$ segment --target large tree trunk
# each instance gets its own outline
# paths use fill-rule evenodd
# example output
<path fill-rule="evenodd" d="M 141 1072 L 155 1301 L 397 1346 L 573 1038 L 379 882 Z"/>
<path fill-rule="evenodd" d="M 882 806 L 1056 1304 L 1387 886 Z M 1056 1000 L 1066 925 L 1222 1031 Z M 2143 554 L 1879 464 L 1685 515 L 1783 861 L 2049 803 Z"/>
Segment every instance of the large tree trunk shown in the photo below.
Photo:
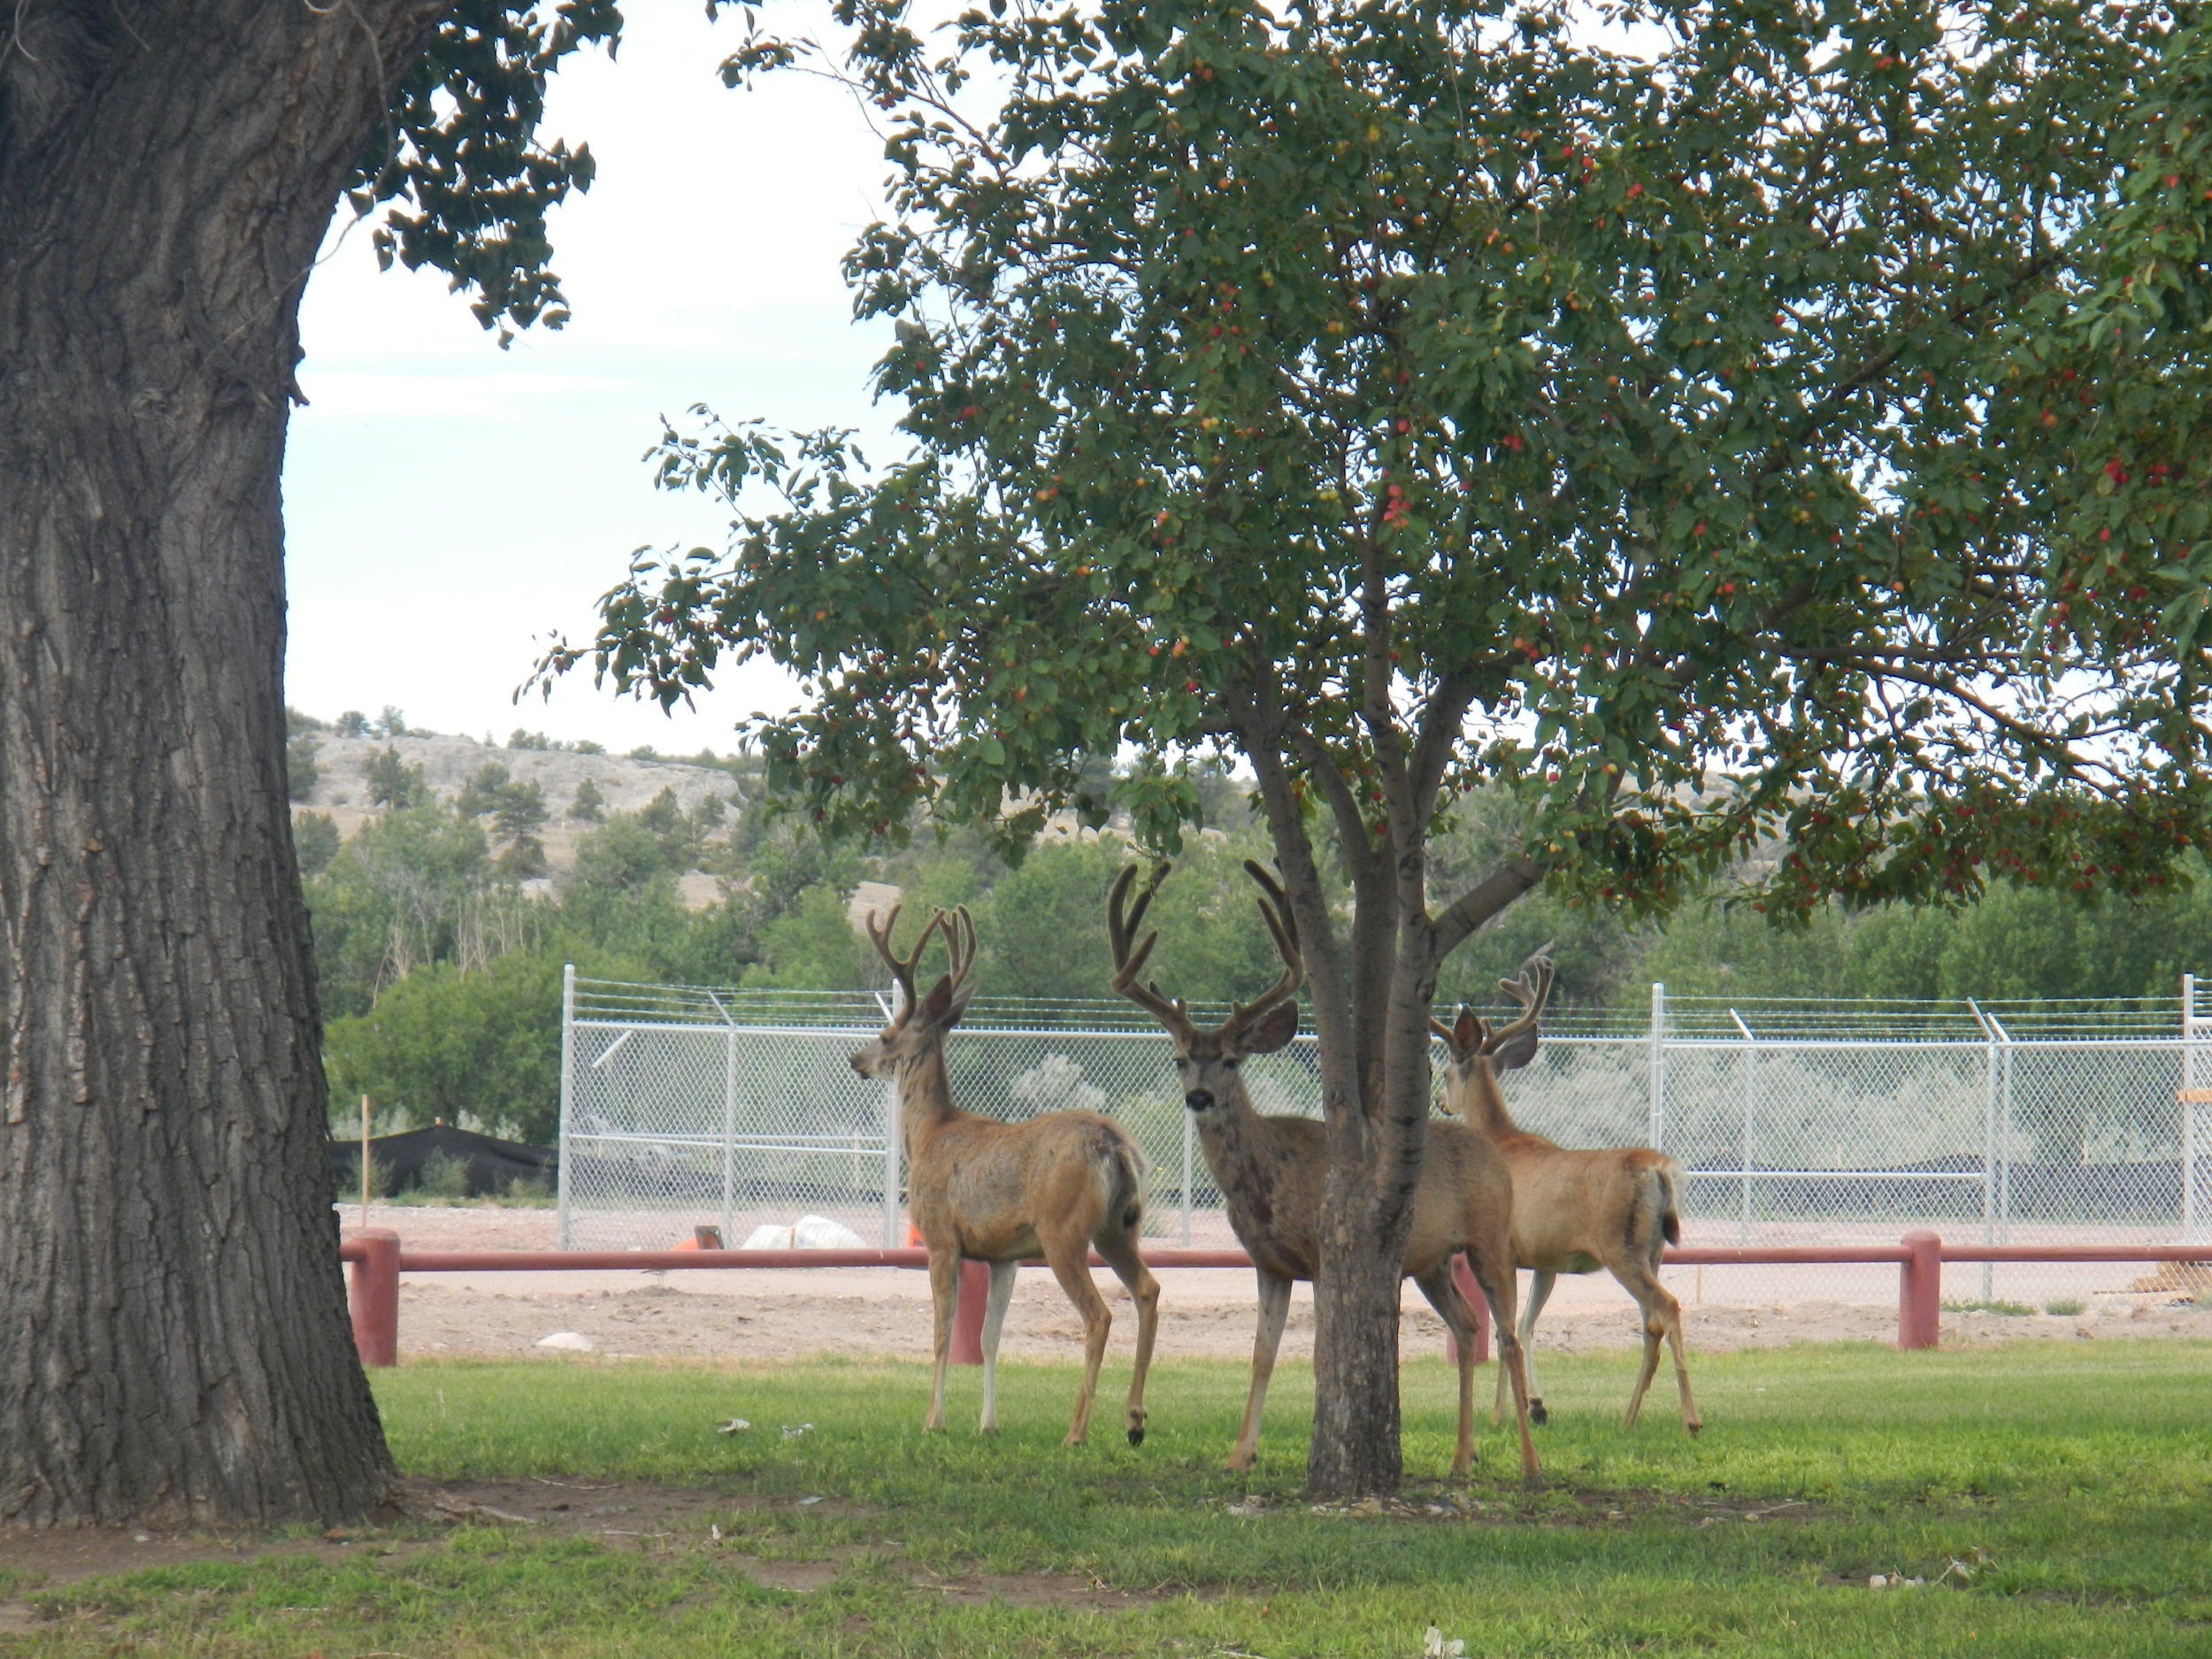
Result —
<path fill-rule="evenodd" d="M 38 1525 L 165 1518 L 264 1524 L 358 1514 L 388 1492 L 393 1470 L 348 1327 L 324 1150 L 326 1108 L 311 952 L 290 839 L 280 695 L 284 629 L 279 484 L 301 290 L 340 188 L 442 5 L 389 0 L 317 8 L 291 0 L 186 0 L 117 6 L 96 0 L 26 0 L 0 79 L 0 1522 Z"/>
<path fill-rule="evenodd" d="M 1330 1109 L 1331 1168 L 1325 1182 L 1316 1276 L 1316 1414 L 1309 1463 L 1309 1486 L 1317 1495 L 1339 1497 L 1393 1492 L 1402 1478 L 1399 1347 L 1402 1268 L 1425 1156 L 1430 1093 L 1428 1021 L 1436 979 L 1423 922 L 1413 923 L 1421 933 L 1405 948 L 1377 955 L 1369 972 L 1356 975 L 1351 1019 L 1364 1061 L 1356 1098 Z"/>
<path fill-rule="evenodd" d="M 1379 1215 L 1370 1171 L 1335 1164 L 1325 1183 L 1315 1281 L 1315 1411 L 1309 1459 L 1309 1491 L 1317 1497 L 1339 1498 L 1394 1492 L 1402 1477 L 1399 1351 L 1403 1228 L 1394 1241 L 1375 1229 Z"/>

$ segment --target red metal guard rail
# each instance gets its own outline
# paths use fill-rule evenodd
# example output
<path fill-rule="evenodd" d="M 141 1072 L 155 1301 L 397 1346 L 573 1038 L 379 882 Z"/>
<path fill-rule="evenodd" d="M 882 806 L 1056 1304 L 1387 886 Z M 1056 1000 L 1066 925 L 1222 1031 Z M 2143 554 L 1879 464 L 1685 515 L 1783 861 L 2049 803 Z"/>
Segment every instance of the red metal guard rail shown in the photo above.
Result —
<path fill-rule="evenodd" d="M 636 1251 L 407 1251 L 394 1231 L 372 1229 L 349 1233 L 341 1246 L 341 1259 L 351 1264 L 350 1303 L 357 1350 L 366 1367 L 396 1364 L 399 1279 L 405 1272 L 466 1271 L 773 1270 L 850 1267 L 926 1268 L 928 1254 L 923 1248 Z M 1898 1346 L 1902 1350 L 1933 1348 L 1938 1343 L 1943 1263 L 2056 1263 L 2212 1262 L 2212 1245 L 1945 1245 L 1934 1233 L 1915 1231 L 1893 1245 L 1778 1247 L 1695 1247 L 1668 1250 L 1667 1265 L 1897 1264 L 1900 1269 Z M 952 1357 L 956 1363 L 980 1363 L 980 1334 L 987 1275 L 982 1263 L 964 1263 Z M 1249 1257 L 1243 1251 L 1164 1248 L 1144 1252 L 1145 1262 L 1155 1269 L 1248 1268 Z M 1489 1313 L 1462 1258 L 1455 1260 L 1455 1278 L 1477 1313 L 1476 1360 L 1486 1360 L 1490 1336 Z"/>

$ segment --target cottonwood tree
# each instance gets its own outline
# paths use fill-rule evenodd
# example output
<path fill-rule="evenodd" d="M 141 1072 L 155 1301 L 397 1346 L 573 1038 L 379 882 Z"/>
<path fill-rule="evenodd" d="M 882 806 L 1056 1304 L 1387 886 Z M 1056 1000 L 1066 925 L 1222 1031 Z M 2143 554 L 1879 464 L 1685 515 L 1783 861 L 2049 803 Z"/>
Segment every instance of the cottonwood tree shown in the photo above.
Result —
<path fill-rule="evenodd" d="M 0 21 L 0 1525 L 157 1519 L 261 1523 L 356 1515 L 385 1495 L 393 1470 L 349 1339 L 329 1194 L 320 1022 L 287 807 L 279 472 L 297 357 L 296 304 L 334 207 L 349 195 L 391 257 L 449 271 L 488 326 L 559 322 L 562 296 L 546 265 L 545 210 L 589 177 L 589 157 L 536 139 L 546 75 L 563 56 L 618 27 L 610 0 L 577 0 L 537 11 L 488 1 L 19 0 Z"/>
<path fill-rule="evenodd" d="M 1657 907 L 1757 841 L 1785 846 L 1762 902 L 1962 895 L 1994 866 L 2057 883 L 2154 883 L 2202 826 L 2200 653 L 2161 600 L 2203 594 L 2204 434 L 2171 434 L 2156 488 L 2185 503 L 2084 581 L 2070 525 L 2084 464 L 2067 364 L 2039 373 L 2036 336 L 2095 288 L 2093 227 L 2154 131 L 2162 26 L 2153 13 L 2030 4 L 1625 4 L 1596 14 L 1511 4 L 992 4 L 927 36 L 895 0 L 846 0 L 841 47 L 751 37 L 727 77 L 796 64 L 849 80 L 886 124 L 894 209 L 848 256 L 857 313 L 899 322 L 874 383 L 902 405 L 908 455 L 871 472 L 845 436 L 707 423 L 664 440 L 661 481 L 722 493 L 736 514 L 729 550 L 638 561 L 589 644 L 552 653 L 669 703 L 761 651 L 804 676 L 806 707 L 757 725 L 777 784 L 829 832 L 895 833 L 918 803 L 1019 841 L 1079 793 L 1081 759 L 1132 746 L 1159 762 L 1119 787 L 1143 832 L 1167 845 L 1193 804 L 1181 759 L 1215 747 L 1248 762 L 1306 952 L 1333 1159 L 1320 1225 L 1314 1491 L 1376 1492 L 1398 1480 L 1397 1267 L 1429 1116 L 1429 1002 L 1446 954 L 1540 882 L 1626 906 Z M 1510 791 L 1528 828 L 1455 890 L 1433 890 L 1425 846 L 1440 811 L 1479 783 Z M 1332 857 L 1354 893 L 1349 921 L 1323 897 Z"/>

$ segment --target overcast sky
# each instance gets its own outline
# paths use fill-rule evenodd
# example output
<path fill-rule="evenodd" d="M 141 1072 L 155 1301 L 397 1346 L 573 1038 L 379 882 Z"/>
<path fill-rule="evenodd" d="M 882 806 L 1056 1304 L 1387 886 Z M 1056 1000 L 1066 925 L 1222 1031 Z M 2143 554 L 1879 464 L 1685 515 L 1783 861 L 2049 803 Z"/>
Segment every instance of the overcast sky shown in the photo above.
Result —
<path fill-rule="evenodd" d="M 630 7 L 618 63 L 592 53 L 556 77 L 548 127 L 598 157 L 597 182 L 551 216 L 557 259 L 576 319 L 560 333 L 529 330 L 503 353 L 439 276 L 377 270 L 365 224 L 338 239 L 305 293 L 300 381 L 311 403 L 294 412 L 284 480 L 290 602 L 288 701 L 320 718 L 394 704 L 419 726 L 504 739 L 517 724 L 624 750 L 647 743 L 671 753 L 733 748 L 733 722 L 756 707 L 788 705 L 790 685 L 773 669 L 741 670 L 693 716 L 619 701 L 575 674 L 546 703 L 510 703 L 550 631 L 588 637 L 594 599 L 619 579 L 633 548 L 723 544 L 725 518 L 707 498 L 659 495 L 640 458 L 661 426 L 695 403 L 788 426 L 845 425 L 881 438 L 889 417 L 869 403 L 864 379 L 888 329 L 853 327 L 837 259 L 876 211 L 887 164 L 851 99 L 825 81 L 788 74 L 752 93 L 724 89 L 715 70 L 739 39 L 733 15 L 710 27 L 695 4 Z M 804 13 L 796 4 L 778 10 L 782 27 Z"/>

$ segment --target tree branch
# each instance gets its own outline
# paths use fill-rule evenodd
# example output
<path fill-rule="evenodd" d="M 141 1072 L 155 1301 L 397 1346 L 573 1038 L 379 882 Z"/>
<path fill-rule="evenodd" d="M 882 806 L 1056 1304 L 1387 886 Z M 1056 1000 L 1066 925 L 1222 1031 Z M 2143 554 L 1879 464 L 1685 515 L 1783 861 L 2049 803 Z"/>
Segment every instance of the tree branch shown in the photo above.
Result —
<path fill-rule="evenodd" d="M 1413 801 L 1424 824 L 1431 814 L 1475 694 L 1473 683 L 1448 672 L 1440 678 L 1424 715 L 1412 760 L 1409 785 Z"/>
<path fill-rule="evenodd" d="M 1549 864 L 1524 857 L 1511 860 L 1464 893 L 1437 918 L 1434 926 L 1435 956 L 1440 962 L 1484 923 L 1543 881 L 1550 872 Z"/>

